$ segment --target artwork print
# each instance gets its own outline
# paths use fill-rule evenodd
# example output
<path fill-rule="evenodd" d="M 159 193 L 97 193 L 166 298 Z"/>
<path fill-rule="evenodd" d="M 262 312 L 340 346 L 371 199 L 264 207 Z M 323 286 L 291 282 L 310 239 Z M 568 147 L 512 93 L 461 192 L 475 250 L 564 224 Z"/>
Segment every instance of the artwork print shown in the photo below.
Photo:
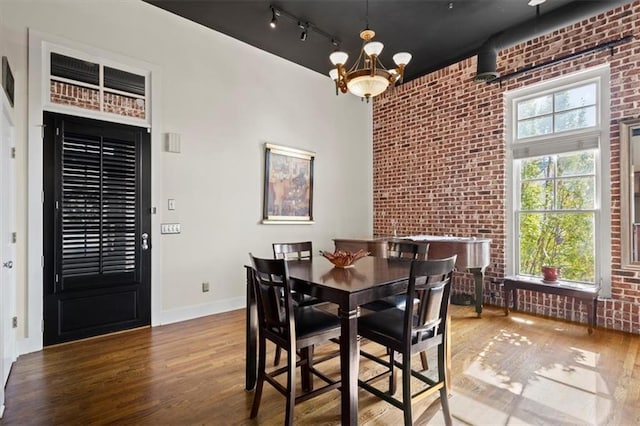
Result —
<path fill-rule="evenodd" d="M 265 174 L 263 223 L 313 223 L 312 205 L 313 195 L 313 177 L 314 153 L 296 149 L 269 144 L 265 145 Z"/>

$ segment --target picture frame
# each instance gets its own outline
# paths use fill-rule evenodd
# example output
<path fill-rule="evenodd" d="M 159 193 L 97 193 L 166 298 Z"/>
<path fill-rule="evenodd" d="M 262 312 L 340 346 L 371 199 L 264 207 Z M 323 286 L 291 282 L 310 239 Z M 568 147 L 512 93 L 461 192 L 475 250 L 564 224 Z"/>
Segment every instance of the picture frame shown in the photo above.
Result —
<path fill-rule="evenodd" d="M 263 213 L 262 224 L 313 224 L 313 199 L 314 167 L 315 153 L 308 151 L 266 143 L 265 150 Z"/>
<path fill-rule="evenodd" d="M 2 73 L 1 71 L 2 85 L 9 101 L 11 107 L 15 106 L 14 105 L 14 94 L 15 86 L 13 74 L 6 56 L 2 56 L 1 61 Z"/>

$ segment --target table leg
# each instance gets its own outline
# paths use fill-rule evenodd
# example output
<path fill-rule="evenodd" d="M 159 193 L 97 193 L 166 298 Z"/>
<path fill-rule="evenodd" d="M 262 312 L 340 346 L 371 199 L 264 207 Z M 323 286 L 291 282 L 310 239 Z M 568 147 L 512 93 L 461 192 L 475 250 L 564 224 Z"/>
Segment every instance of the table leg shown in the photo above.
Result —
<path fill-rule="evenodd" d="M 593 331 L 596 326 L 597 318 L 597 300 L 591 300 L 591 302 L 587 304 L 588 314 L 588 333 L 590 336 L 593 332 Z"/>
<path fill-rule="evenodd" d="M 476 301 L 475 306 L 478 317 L 480 317 L 482 313 L 483 307 L 483 301 L 484 279 L 484 268 L 470 268 L 469 270 L 472 274 L 474 279 L 475 285 L 475 297 Z"/>
<path fill-rule="evenodd" d="M 258 326 L 257 315 L 257 306 L 255 296 L 253 290 L 253 274 L 252 269 L 247 267 L 246 272 L 246 358 L 245 374 L 246 378 L 245 390 L 249 391 L 255 387 L 257 377 L 257 364 L 258 360 L 257 353 L 257 330 Z"/>
<path fill-rule="evenodd" d="M 513 306 L 513 310 L 516 311 L 518 310 L 518 297 L 517 288 L 514 287 L 512 291 Z"/>
<path fill-rule="evenodd" d="M 506 289 L 503 283 L 503 296 L 505 300 L 505 308 L 504 306 L 505 315 L 508 316 L 509 314 L 509 310 L 511 295 L 510 290 Z"/>
<path fill-rule="evenodd" d="M 359 357 L 359 343 L 357 337 L 357 310 L 340 307 L 339 311 L 339 315 L 341 322 L 341 336 L 340 341 L 341 349 L 340 353 L 341 369 L 341 421 L 342 425 L 358 425 L 358 387 Z"/>

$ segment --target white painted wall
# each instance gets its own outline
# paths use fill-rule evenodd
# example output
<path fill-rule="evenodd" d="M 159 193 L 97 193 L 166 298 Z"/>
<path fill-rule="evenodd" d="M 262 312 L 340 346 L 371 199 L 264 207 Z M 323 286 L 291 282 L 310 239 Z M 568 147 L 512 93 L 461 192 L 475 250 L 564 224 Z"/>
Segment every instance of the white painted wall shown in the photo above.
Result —
<path fill-rule="evenodd" d="M 182 154 L 162 153 L 154 157 L 153 167 L 163 172 L 155 181 L 153 205 L 159 208 L 152 225 L 157 229 L 161 222 L 181 222 L 183 234 L 160 236 L 153 249 L 161 251 L 152 284 L 160 297 L 160 312 L 154 312 L 154 323 L 170 322 L 244 306 L 244 265 L 248 259 L 248 251 L 269 256 L 273 241 L 312 240 L 316 249 L 332 249 L 332 237 L 367 235 L 372 231 L 372 176 L 371 107 L 352 96 L 336 96 L 330 79 L 137 0 L 1 0 L 0 53 L 10 57 L 16 80 L 16 114 L 18 154 L 18 217 L 19 235 L 25 235 L 28 209 L 26 200 L 27 176 L 27 28 L 153 64 L 161 71 L 160 89 L 160 119 L 152 123 L 154 134 L 179 133 L 182 138 Z M 261 225 L 264 146 L 265 141 L 316 152 L 314 206 L 315 225 Z M 26 246 L 18 252 L 19 333 L 32 343 L 42 339 L 23 318 L 41 315 L 32 296 L 42 284 L 31 276 L 26 280 Z M 167 198 L 176 199 L 177 210 L 167 211 Z M 211 282 L 210 293 L 201 293 L 201 281 Z M 29 244 L 35 244 L 40 235 L 29 235 Z"/>

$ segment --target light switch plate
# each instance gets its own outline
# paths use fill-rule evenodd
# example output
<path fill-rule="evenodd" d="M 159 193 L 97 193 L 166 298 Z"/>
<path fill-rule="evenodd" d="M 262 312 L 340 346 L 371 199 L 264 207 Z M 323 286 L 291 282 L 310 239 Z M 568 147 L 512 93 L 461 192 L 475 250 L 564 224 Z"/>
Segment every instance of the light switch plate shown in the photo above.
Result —
<path fill-rule="evenodd" d="M 166 224 L 161 224 L 161 234 L 180 234 L 181 232 L 181 225 L 178 223 L 164 223 Z"/>

